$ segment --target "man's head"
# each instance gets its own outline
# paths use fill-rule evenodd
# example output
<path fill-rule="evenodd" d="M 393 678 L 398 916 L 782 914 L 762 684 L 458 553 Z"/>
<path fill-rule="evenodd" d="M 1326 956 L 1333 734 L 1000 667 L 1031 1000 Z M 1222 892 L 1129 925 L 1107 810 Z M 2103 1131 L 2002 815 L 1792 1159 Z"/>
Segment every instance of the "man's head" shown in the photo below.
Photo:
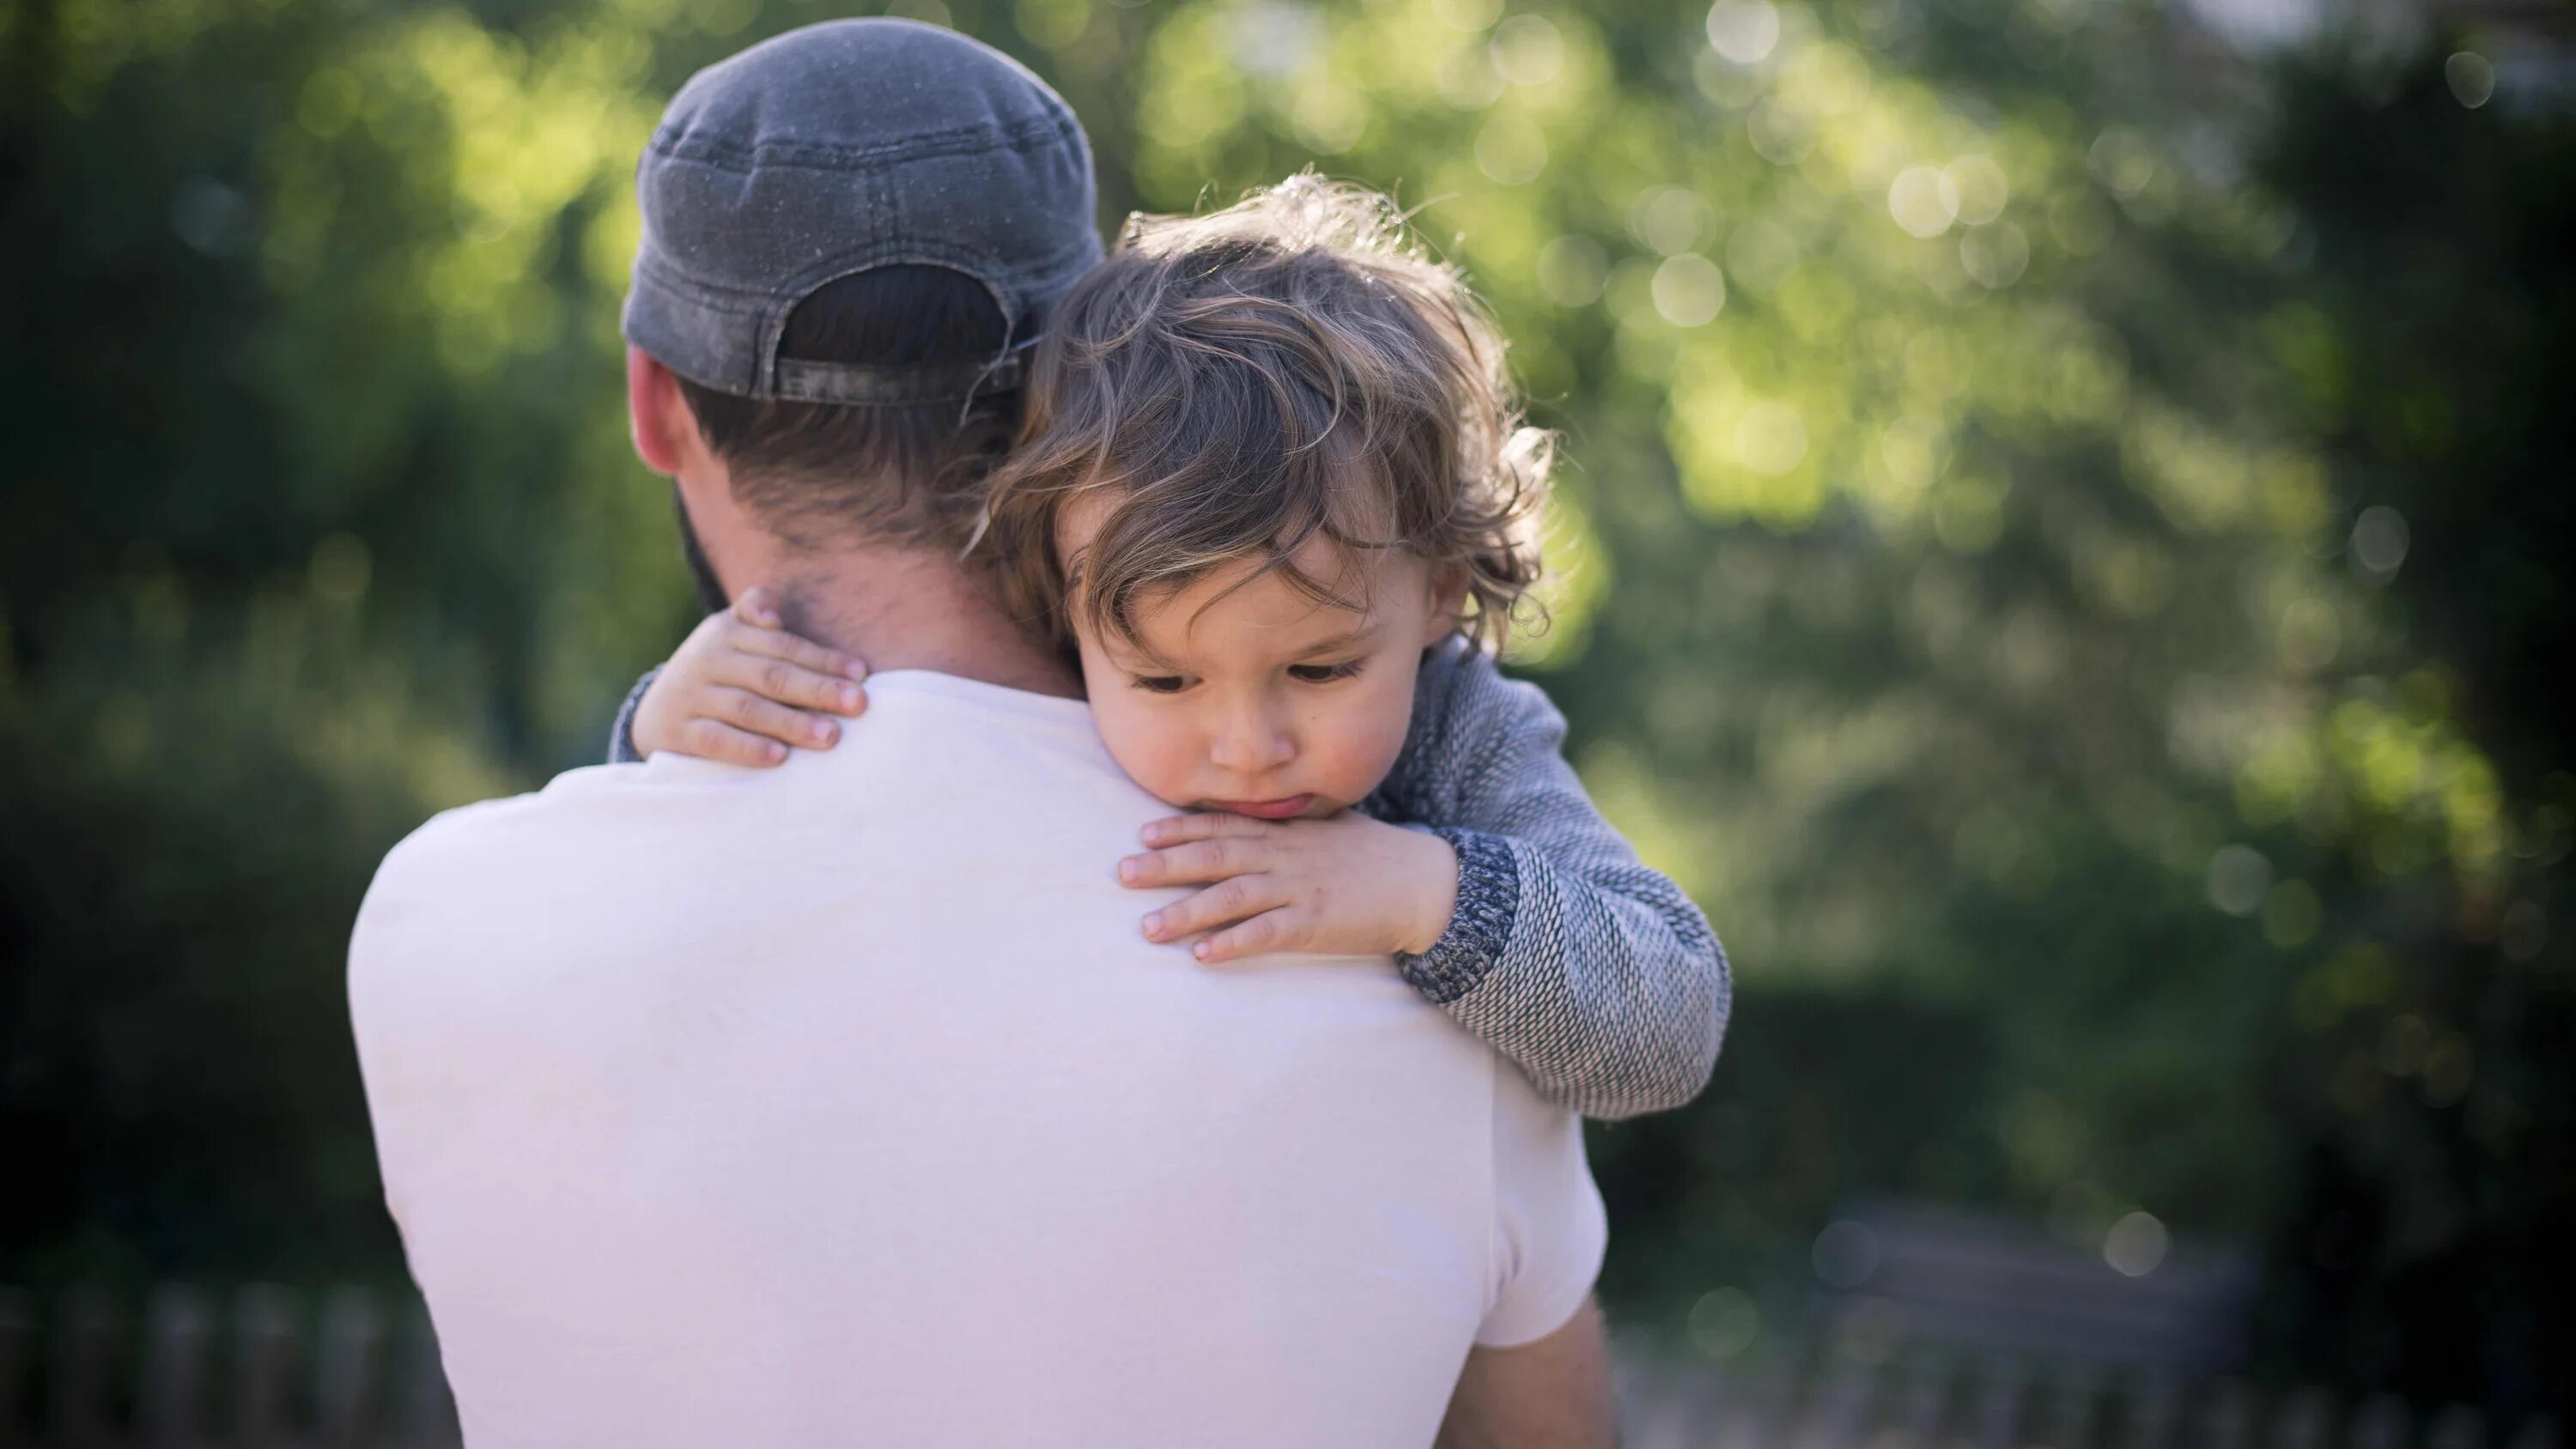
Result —
<path fill-rule="evenodd" d="M 676 97 L 638 166 L 643 233 L 624 316 L 636 445 L 649 464 L 677 480 L 685 530 L 692 523 L 718 576 L 779 554 L 810 554 L 849 544 L 952 545 L 1018 416 L 1019 349 L 1038 332 L 1055 300 L 1099 258 L 1088 143 L 1069 109 L 1040 80 L 990 48 L 942 29 L 895 20 L 850 20 L 791 31 L 697 74 Z"/>

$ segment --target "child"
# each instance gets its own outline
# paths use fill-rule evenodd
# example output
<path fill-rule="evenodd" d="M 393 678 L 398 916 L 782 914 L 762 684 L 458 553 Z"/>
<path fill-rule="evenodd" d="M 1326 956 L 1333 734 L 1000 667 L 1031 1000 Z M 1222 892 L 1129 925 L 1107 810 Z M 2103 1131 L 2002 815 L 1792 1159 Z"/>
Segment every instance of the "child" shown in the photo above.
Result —
<path fill-rule="evenodd" d="M 1145 827 L 1146 852 L 1117 863 L 1127 885 L 1205 887 L 1144 917 L 1144 933 L 1214 963 L 1267 952 L 1393 953 L 1408 982 L 1569 1107 L 1602 1119 L 1672 1108 L 1696 1095 L 1712 1068 L 1731 1000 L 1727 960 L 1697 908 L 1597 815 L 1560 751 L 1565 722 L 1538 688 L 1503 677 L 1488 653 L 1538 573 L 1530 527 L 1547 481 L 1548 439 L 1518 423 L 1494 326 L 1454 271 L 1412 249 L 1384 198 L 1303 175 L 1208 217 L 1132 219 L 1116 252 L 1067 296 L 1039 346 L 1019 445 L 992 477 L 980 538 L 1009 602 L 1078 653 L 1097 729 L 1122 769 L 1182 814 Z M 756 590 L 701 627 L 621 711 L 614 760 L 692 744 L 744 763 L 776 763 L 789 743 L 828 748 L 838 729 L 814 707 L 856 714 L 859 700 L 822 651 L 782 632 L 775 611 Z"/>

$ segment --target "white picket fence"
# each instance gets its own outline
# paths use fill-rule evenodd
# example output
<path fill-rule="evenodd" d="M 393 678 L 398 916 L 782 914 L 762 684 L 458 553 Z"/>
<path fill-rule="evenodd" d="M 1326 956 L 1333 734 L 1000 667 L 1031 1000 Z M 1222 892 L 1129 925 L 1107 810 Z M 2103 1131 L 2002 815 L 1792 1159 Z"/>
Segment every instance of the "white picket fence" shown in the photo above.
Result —
<path fill-rule="evenodd" d="M 450 1449 L 458 1443 L 455 1415 L 428 1322 L 416 1300 L 345 1286 L 311 1293 L 260 1283 L 223 1294 L 166 1285 L 138 1303 L 93 1289 L 46 1300 L 0 1288 L 0 1446 L 103 1449 Z M 1746 1368 L 1624 1343 L 1618 1356 L 1623 1440 L 1628 1449 L 2559 1449 L 2554 1425 L 2540 1419 L 2508 1424 L 2466 1405 L 2420 1415 L 2392 1397 L 2346 1402 L 2318 1388 L 2269 1389 L 2238 1379 L 2186 1379 L 2015 1356 L 1901 1352 L 1870 1359 L 1826 1350 Z"/>
<path fill-rule="evenodd" d="M 2351 1401 L 2316 1387 L 2273 1388 L 2238 1378 L 2191 1379 L 2101 1367 L 2090 1362 L 1915 1352 L 1874 1361 L 1828 1352 L 1743 1369 L 1641 1352 L 1624 1352 L 1618 1357 L 1624 1449 L 2558 1449 L 2554 1425 L 2538 1417 L 2507 1424 L 2473 1406 L 2453 1405 L 2422 1415 L 2391 1395 Z"/>
<path fill-rule="evenodd" d="M 29 1295 L 0 1288 L 0 1446 L 46 1446 L 55 1449 L 452 1449 L 459 1441 L 453 1408 L 426 1313 L 409 1294 L 395 1300 L 351 1286 L 305 1295 L 275 1284 L 253 1284 L 221 1296 L 182 1284 L 162 1287 L 139 1307 L 103 1290 L 82 1290 L 41 1306 Z"/>

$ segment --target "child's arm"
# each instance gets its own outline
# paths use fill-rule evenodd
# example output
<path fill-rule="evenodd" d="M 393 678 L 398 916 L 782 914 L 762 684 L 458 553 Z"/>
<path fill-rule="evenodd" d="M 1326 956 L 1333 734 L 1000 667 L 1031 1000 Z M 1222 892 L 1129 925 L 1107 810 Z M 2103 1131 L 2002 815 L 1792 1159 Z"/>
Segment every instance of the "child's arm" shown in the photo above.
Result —
<path fill-rule="evenodd" d="M 864 663 L 788 632 L 764 589 L 747 590 L 728 611 L 711 615 L 694 630 L 668 663 L 646 674 L 628 695 L 612 728 L 609 763 L 631 763 L 666 750 L 761 768 L 784 762 L 790 745 L 821 749 L 836 744 L 840 728 L 830 715 L 856 716 L 864 709 Z"/>
<path fill-rule="evenodd" d="M 1523 1067 L 1543 1092 L 1591 1117 L 1616 1118 L 1682 1106 L 1707 1083 L 1732 998 L 1727 960 L 1699 910 L 1670 879 L 1642 865 L 1624 839 L 1599 816 L 1561 752 L 1565 721 L 1539 688 L 1507 679 L 1482 653 L 1453 645 L 1425 667 L 1409 743 L 1377 802 L 1389 816 L 1420 822 L 1455 849 L 1454 895 L 1434 893 L 1445 924 L 1432 944 L 1395 947 L 1405 978 L 1467 1028 Z M 1149 845 L 1185 836 L 1225 847 L 1226 860 L 1166 849 L 1139 859 L 1136 884 L 1215 880 L 1223 884 L 1157 914 L 1184 928 L 1239 918 L 1269 894 L 1309 903 L 1282 907 L 1262 949 L 1351 949 L 1301 943 L 1313 918 L 1368 915 L 1367 902 L 1395 891 L 1424 900 L 1420 877 L 1352 853 L 1386 826 L 1353 818 L 1274 825 L 1199 815 L 1149 827 Z M 1386 920 L 1404 923 L 1416 912 L 1383 910 Z M 1327 840 L 1324 828 L 1337 826 L 1349 839 Z M 1199 903 L 1230 889 L 1231 901 Z"/>
<path fill-rule="evenodd" d="M 1701 911 L 1672 879 L 1641 864 L 1629 843 L 1597 811 L 1562 752 L 1566 722 L 1540 687 L 1506 678 L 1487 655 L 1461 644 L 1444 649 L 1424 671 L 1413 737 L 1381 796 L 1387 813 L 1429 825 L 1460 852 L 1459 905 L 1449 929 L 1429 952 L 1400 961 L 1409 981 L 1469 1029 L 1523 1066 L 1544 1092 L 1594 1118 L 1616 1118 L 1683 1106 L 1705 1086 L 1715 1064 L 1731 1005 L 1730 963 Z"/>

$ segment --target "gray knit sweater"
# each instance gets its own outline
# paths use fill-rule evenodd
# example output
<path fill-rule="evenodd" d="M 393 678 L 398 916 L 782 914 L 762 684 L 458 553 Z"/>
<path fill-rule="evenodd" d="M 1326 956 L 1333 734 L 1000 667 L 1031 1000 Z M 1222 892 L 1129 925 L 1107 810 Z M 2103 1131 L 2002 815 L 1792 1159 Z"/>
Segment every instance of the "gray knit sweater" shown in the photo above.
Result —
<path fill-rule="evenodd" d="M 1713 1068 L 1732 1002 L 1729 962 L 1701 912 L 1672 880 L 1642 865 L 1627 842 L 1599 815 L 1561 751 L 1566 722 L 1541 689 L 1504 676 L 1489 657 L 1460 638 L 1430 652 L 1423 665 L 1407 741 L 1387 781 L 1358 808 L 1380 819 L 1428 827 L 1455 847 L 1460 865 L 1458 900 L 1449 928 L 1426 954 L 1396 958 L 1407 981 L 1464 1027 L 1520 1066 L 1544 1094 L 1589 1117 L 1615 1119 L 1678 1107 L 1700 1092 Z M 654 675 L 648 673 L 629 695 L 612 731 L 611 762 L 636 761 L 631 731 L 635 708 Z"/>

